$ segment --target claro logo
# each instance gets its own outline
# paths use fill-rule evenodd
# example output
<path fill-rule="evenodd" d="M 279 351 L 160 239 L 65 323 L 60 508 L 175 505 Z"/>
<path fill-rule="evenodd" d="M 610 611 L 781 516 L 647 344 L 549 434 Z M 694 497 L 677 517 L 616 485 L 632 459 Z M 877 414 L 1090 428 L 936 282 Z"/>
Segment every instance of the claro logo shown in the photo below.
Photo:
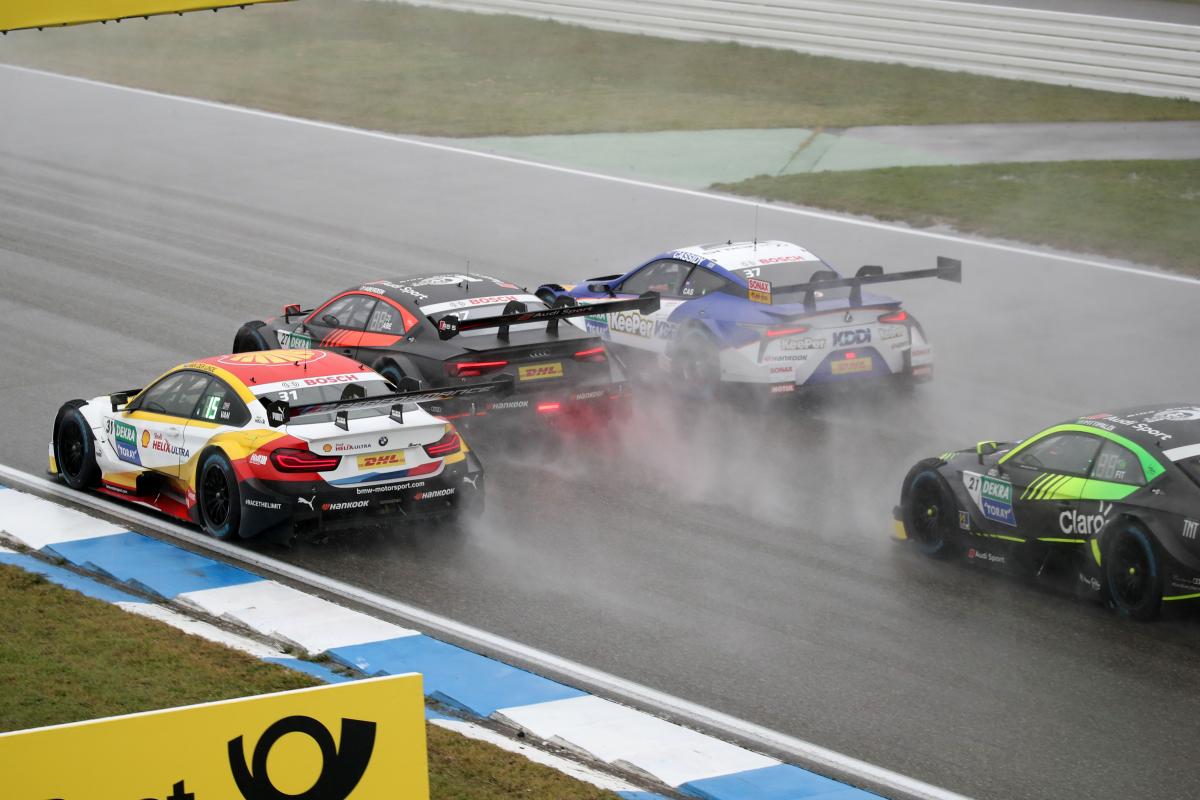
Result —
<path fill-rule="evenodd" d="M 284 718 L 272 724 L 263 734 L 254 749 L 250 768 L 246 764 L 243 737 L 239 736 L 228 742 L 228 754 L 232 776 L 244 800 L 346 800 L 357 785 L 370 763 L 376 736 L 376 723 L 342 718 L 340 747 L 335 746 L 331 733 L 315 718 L 297 715 Z M 275 787 L 268 772 L 267 763 L 272 748 L 280 738 L 293 732 L 309 736 L 319 747 L 322 759 L 321 770 L 316 782 L 302 794 L 286 794 Z"/>

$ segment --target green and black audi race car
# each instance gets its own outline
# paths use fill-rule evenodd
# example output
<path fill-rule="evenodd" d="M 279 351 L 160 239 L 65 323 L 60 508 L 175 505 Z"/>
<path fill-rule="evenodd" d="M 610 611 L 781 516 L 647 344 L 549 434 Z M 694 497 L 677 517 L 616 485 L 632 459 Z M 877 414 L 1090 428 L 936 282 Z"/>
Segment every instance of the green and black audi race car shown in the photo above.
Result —
<path fill-rule="evenodd" d="M 897 538 L 913 542 L 925 554 L 936 557 L 957 556 L 971 562 L 1045 578 L 1066 579 L 1079 593 L 1107 601 L 1123 614 L 1136 619 L 1155 618 L 1163 602 L 1200 600 L 1200 404 L 1175 404 L 1100 413 L 1046 428 L 1017 443 L 982 442 L 973 449 L 949 452 L 918 462 L 904 478 L 900 504 L 894 511 Z"/>

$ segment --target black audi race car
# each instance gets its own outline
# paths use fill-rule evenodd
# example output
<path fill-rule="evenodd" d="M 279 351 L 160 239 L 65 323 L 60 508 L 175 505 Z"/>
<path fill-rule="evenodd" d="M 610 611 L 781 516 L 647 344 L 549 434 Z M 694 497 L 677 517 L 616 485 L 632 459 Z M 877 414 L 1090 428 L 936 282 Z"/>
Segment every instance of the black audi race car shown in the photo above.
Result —
<path fill-rule="evenodd" d="M 1140 620 L 1156 617 L 1163 602 L 1200 600 L 1200 404 L 1175 404 L 1098 413 L 1044 429 L 1017 443 L 982 442 L 972 449 L 948 452 L 918 462 L 904 478 L 900 504 L 894 511 L 897 538 L 910 541 L 928 556 L 962 558 L 968 561 L 1036 576 L 1066 579 L 1078 592 L 1107 601 L 1123 614 Z"/>
<path fill-rule="evenodd" d="M 434 410 L 447 418 L 499 415 L 512 419 L 607 418 L 628 399 L 627 377 L 621 364 L 610 356 L 603 341 L 571 321 L 596 312 L 597 305 L 577 306 L 572 298 L 548 305 L 512 282 L 474 272 L 458 274 L 430 274 L 366 283 L 340 292 L 313 308 L 302 310 L 299 304 L 285 306 L 281 316 L 245 324 L 235 333 L 234 353 L 274 349 L 321 348 L 357 359 L 399 387 L 411 390 L 457 386 L 511 375 L 516 388 L 510 397 L 482 402 L 453 402 Z M 604 304 L 606 311 L 638 310 L 646 314 L 658 309 L 658 295 L 649 293 L 641 297 Z"/>

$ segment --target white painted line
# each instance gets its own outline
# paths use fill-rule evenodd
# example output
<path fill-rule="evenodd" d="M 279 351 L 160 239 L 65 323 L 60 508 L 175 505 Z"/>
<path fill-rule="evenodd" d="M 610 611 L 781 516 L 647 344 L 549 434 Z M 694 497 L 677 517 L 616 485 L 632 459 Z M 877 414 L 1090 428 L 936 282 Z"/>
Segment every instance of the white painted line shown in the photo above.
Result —
<path fill-rule="evenodd" d="M 48 545 L 123 533 L 123 529 L 110 523 L 46 500 L 37 496 L 14 490 L 10 491 L 0 491 L 0 530 L 21 544 L 33 550 L 39 550 Z"/>
<path fill-rule="evenodd" d="M 273 581 L 265 580 L 246 584 L 195 591 L 179 595 L 176 600 L 187 607 L 194 608 L 212 616 L 226 619 L 313 655 L 318 655 L 332 648 L 378 641 L 419 633 L 338 605 Z"/>
<path fill-rule="evenodd" d="M 126 611 L 163 622 L 185 632 L 229 647 L 259 658 L 288 658 L 287 654 L 248 638 L 222 629 L 208 623 L 191 618 L 166 607 L 150 603 L 120 602 L 114 603 Z"/>
<path fill-rule="evenodd" d="M 406 621 L 434 636 L 456 640 L 484 654 L 529 667 L 545 676 L 615 697 L 621 701 L 711 730 L 769 752 L 781 754 L 792 762 L 826 776 L 883 793 L 894 800 L 969 800 L 964 796 L 893 771 L 735 717 L 421 609 L 211 537 L 94 494 L 76 492 L 62 484 L 0 464 L 0 483 L 19 487 L 102 512 L 196 549 L 219 555 L 246 568 L 270 572 L 300 584 Z"/>
<path fill-rule="evenodd" d="M 645 791 L 640 787 L 585 766 L 579 763 L 544 751 L 477 724 L 463 720 L 438 718 L 430 720 L 431 724 L 456 732 L 469 738 L 487 742 L 510 752 L 521 755 L 534 762 L 545 765 L 579 780 L 611 792 L 633 791 Z"/>
<path fill-rule="evenodd" d="M 637 710 L 593 695 L 500 710 L 494 715 L 496 719 L 513 724 L 539 738 L 552 741 L 620 768 L 640 773 L 671 786 L 718 776 L 779 765 L 779 761 Z"/>
<path fill-rule="evenodd" d="M 661 184 L 479 151 L 387 133 L 356 128 L 211 101 L 168 94 L 12 65 L 0 65 L 7 69 L 140 95 L 170 100 L 207 108 L 234 112 L 331 131 L 351 134 L 406 145 L 425 148 L 597 180 L 799 216 L 951 243 L 983 248 L 1015 255 L 1042 258 L 1060 263 L 1083 266 L 1186 284 L 1200 287 L 1200 279 L 1061 253 L 950 234 L 944 234 L 816 210 Z"/>

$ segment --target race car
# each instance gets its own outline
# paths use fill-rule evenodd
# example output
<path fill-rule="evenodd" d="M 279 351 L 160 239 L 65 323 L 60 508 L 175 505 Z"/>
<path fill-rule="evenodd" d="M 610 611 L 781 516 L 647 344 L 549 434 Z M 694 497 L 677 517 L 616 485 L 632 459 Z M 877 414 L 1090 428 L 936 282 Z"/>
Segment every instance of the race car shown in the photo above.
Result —
<path fill-rule="evenodd" d="M 284 307 L 282 316 L 244 324 L 235 335 L 233 350 L 237 353 L 283 348 L 321 348 L 365 362 L 396 386 L 409 382 L 420 388 L 455 387 L 508 374 L 516 382 L 512 397 L 480 403 L 455 402 L 443 409 L 447 418 L 493 416 L 521 420 L 589 417 L 605 419 L 628 400 L 627 378 L 621 365 L 609 355 L 601 339 L 571 324 L 560 326 L 559 322 L 592 313 L 568 299 L 549 306 L 513 283 L 477 272 L 428 274 L 367 283 L 340 292 L 312 309 L 302 310 L 297 303 Z M 658 296 L 650 295 L 604 305 L 607 312 L 654 312 Z"/>
<path fill-rule="evenodd" d="M 483 467 L 452 424 L 427 412 L 418 403 L 439 402 L 457 396 L 478 397 L 511 389 L 507 380 L 450 389 L 397 393 L 380 374 L 346 357 L 318 350 L 293 349 L 212 357 L 176 366 L 145 387 L 63 404 L 55 417 L 48 469 L 75 489 L 96 491 L 123 500 L 142 504 L 200 526 L 215 538 L 249 538 L 269 530 L 285 539 L 305 529 L 329 530 L 360 525 L 365 517 L 420 519 L 482 513 L 484 498 Z"/>
<path fill-rule="evenodd" d="M 546 284 L 536 292 L 548 304 L 565 295 L 586 304 L 653 291 L 661 295 L 660 309 L 650 314 L 596 309 L 584 322 L 588 329 L 632 358 L 638 356 L 664 370 L 697 395 L 710 395 L 723 385 L 734 384 L 773 394 L 791 394 L 800 386 L 854 382 L 869 378 L 894 378 L 907 384 L 932 379 L 932 349 L 919 322 L 892 297 L 863 293 L 863 286 L 928 277 L 961 282 L 961 263 L 940 257 L 936 269 L 885 274 L 879 266 L 864 266 L 847 279 L 807 249 L 782 241 L 701 244 L 666 252 L 622 274 L 589 279 L 582 285 Z"/>
<path fill-rule="evenodd" d="M 1093 414 L 1046 428 L 1017 443 L 983 442 L 970 449 L 948 452 L 918 462 L 903 480 L 900 505 L 894 509 L 897 538 L 909 541 L 928 556 L 961 558 L 969 562 L 1035 576 L 1065 580 L 1078 592 L 1110 602 L 1122 614 L 1141 620 L 1156 617 L 1163 602 L 1200 600 L 1200 403 L 1141 407 Z"/>

